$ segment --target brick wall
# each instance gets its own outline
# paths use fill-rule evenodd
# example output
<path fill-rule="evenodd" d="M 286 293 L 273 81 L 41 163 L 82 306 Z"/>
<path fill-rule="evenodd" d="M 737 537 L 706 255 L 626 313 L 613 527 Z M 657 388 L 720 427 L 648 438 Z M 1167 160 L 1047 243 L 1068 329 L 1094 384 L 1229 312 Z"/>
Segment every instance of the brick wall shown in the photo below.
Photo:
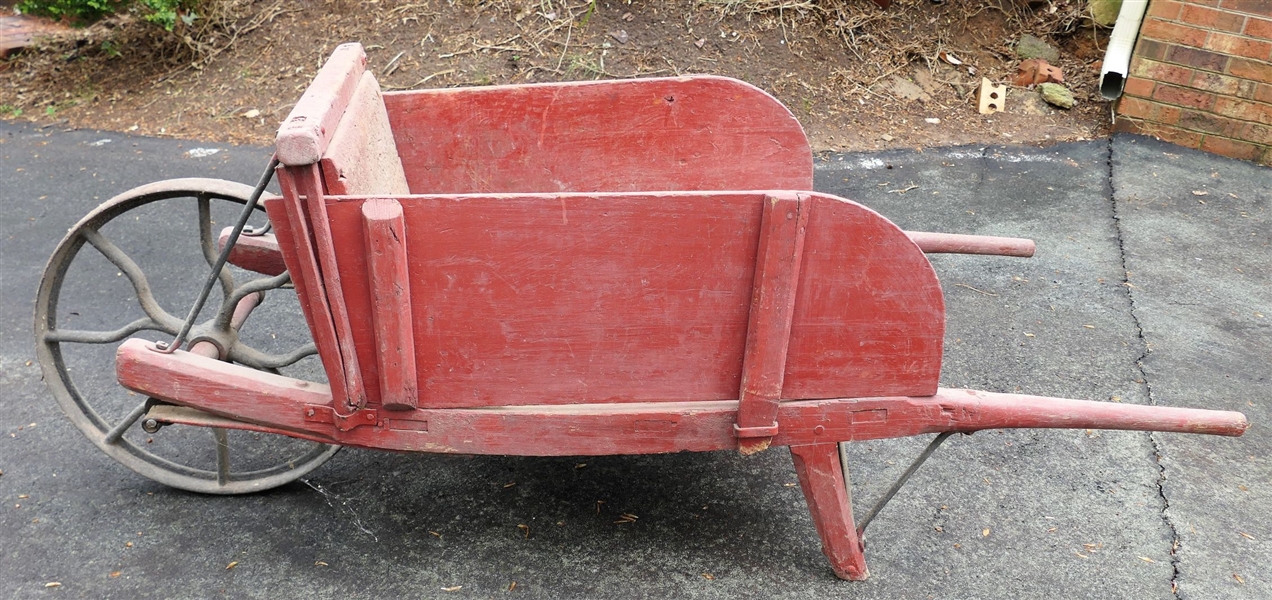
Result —
<path fill-rule="evenodd" d="M 1151 0 L 1135 47 L 1124 92 L 1116 107 L 1115 130 L 1148 134 L 1181 145 L 1272 165 L 1272 0 Z"/>

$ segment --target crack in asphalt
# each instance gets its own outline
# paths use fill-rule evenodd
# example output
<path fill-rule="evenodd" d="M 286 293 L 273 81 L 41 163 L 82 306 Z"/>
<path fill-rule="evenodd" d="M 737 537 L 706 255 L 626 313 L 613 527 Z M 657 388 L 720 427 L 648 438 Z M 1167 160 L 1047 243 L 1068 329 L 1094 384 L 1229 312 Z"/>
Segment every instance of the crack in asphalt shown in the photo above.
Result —
<path fill-rule="evenodd" d="M 1150 404 L 1157 405 L 1151 382 L 1148 377 L 1143 362 L 1151 352 L 1138 312 L 1132 285 L 1129 280 L 1130 273 L 1127 268 L 1122 223 L 1114 183 L 1114 167 L 1113 162 L 1114 144 L 1111 136 L 1107 148 L 1107 155 L 1109 198 L 1112 208 L 1116 238 L 1123 275 L 1123 284 L 1130 306 L 1130 315 L 1138 337 L 1142 351 L 1135 360 L 1135 364 Z M 1170 503 L 1165 491 L 1166 471 L 1162 463 L 1163 453 L 1161 444 L 1154 432 L 1148 432 L 1149 440 L 1153 448 L 1155 461 L 1158 469 L 1157 490 L 1162 503 L 1161 518 L 1171 532 L 1172 543 L 1169 552 L 1171 561 L 1172 573 L 1170 582 L 1172 595 L 1176 598 L 1180 598 L 1178 586 L 1180 560 L 1178 554 L 1180 543 L 1179 531 L 1168 514 Z"/>

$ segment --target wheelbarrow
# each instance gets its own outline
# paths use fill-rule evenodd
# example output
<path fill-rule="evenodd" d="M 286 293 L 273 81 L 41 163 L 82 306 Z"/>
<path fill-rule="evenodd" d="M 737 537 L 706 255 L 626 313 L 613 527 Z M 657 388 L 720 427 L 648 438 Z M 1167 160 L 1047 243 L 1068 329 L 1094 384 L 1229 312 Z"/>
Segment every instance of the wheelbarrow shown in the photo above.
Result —
<path fill-rule="evenodd" d="M 94 444 L 124 465 L 163 484 L 200 493 L 235 494 L 265 490 L 303 477 L 345 446 L 392 451 L 536 456 L 638 454 L 735 449 L 745 455 L 787 445 L 826 555 L 839 578 L 867 578 L 862 538 L 866 525 L 948 435 L 1000 428 L 1122 429 L 1239 436 L 1248 425 L 1241 413 L 1096 402 L 938 387 L 945 320 L 942 290 L 925 253 L 947 252 L 1026 257 L 1035 249 L 1030 240 L 905 231 L 860 203 L 813 191 L 812 156 L 805 135 L 789 111 L 765 92 L 736 80 L 706 76 L 381 93 L 358 43 L 336 49 L 278 131 L 275 155 L 256 187 L 209 179 L 179 179 L 145 185 L 109 200 L 71 228 L 52 256 L 39 289 L 35 330 L 44 377 L 64 411 Z M 170 201 L 198 216 L 198 253 L 211 269 L 185 320 L 162 309 L 144 269 L 104 232 L 142 219 L 139 212 Z M 845 442 L 936 434 L 926 449 L 867 514 L 854 516 L 842 448 Z M 104 258 L 135 294 L 139 317 L 113 327 L 78 328 L 75 313 L 58 312 L 65 278 L 83 263 Z M 112 351 L 117 383 L 130 392 L 125 407 L 106 410 L 77 381 L 66 354 L 79 347 Z M 245 325 L 251 313 L 282 298 L 303 313 L 311 337 L 284 351 L 264 350 Z M 318 364 L 305 377 L 283 374 L 316 354 Z M 210 446 L 170 435 L 212 431 Z M 215 217 L 214 206 L 229 205 L 234 219 Z M 281 195 L 263 193 L 276 176 Z"/>

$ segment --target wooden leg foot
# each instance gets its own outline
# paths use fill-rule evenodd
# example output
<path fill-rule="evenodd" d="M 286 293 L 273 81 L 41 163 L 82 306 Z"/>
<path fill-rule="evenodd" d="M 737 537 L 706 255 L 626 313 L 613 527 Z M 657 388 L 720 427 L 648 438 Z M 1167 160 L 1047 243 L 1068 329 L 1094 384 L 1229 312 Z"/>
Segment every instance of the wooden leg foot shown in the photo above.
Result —
<path fill-rule="evenodd" d="M 837 576 L 843 579 L 860 581 L 867 579 L 869 575 L 864 558 L 864 548 L 857 534 L 852 512 L 851 499 L 845 485 L 845 476 L 839 460 L 837 443 L 790 446 L 798 477 L 815 525 L 822 542 L 823 550 Z"/>

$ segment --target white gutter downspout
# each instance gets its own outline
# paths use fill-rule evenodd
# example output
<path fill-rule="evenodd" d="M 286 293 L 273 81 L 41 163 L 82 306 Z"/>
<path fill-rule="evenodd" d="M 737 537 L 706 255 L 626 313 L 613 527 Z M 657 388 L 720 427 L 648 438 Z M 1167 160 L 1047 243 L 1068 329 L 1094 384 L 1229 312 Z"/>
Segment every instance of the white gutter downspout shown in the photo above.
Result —
<path fill-rule="evenodd" d="M 1129 68 L 1130 59 L 1149 0 L 1123 0 L 1109 43 L 1103 63 L 1100 81 L 1100 93 L 1105 100 L 1116 100 L 1122 93 Z"/>

